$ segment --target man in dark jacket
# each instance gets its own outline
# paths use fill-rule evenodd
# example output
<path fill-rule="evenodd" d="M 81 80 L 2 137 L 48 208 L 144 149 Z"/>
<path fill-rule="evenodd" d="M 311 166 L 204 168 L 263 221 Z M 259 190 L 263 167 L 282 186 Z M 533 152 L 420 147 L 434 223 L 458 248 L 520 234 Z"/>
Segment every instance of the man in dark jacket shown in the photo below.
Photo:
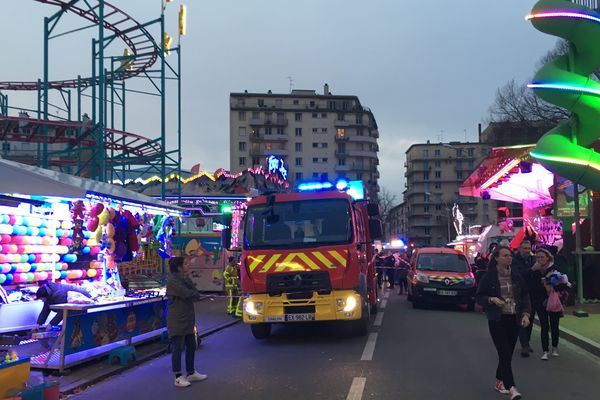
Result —
<path fill-rule="evenodd" d="M 535 262 L 535 258 L 531 252 L 531 242 L 528 240 L 523 240 L 520 244 L 518 251 L 514 255 L 512 263 L 512 269 L 518 272 L 527 283 L 529 291 L 533 286 L 529 283 L 531 275 L 531 269 Z M 532 350 L 530 346 L 531 329 L 531 325 L 525 327 L 521 327 L 519 334 L 519 339 L 521 346 L 521 357 L 529 357 L 530 353 Z"/>
<path fill-rule="evenodd" d="M 91 298 L 90 294 L 85 290 L 79 287 L 72 285 L 53 283 L 55 282 L 49 282 L 37 290 L 36 298 L 44 301 L 44 305 L 38 317 L 37 324 L 38 328 L 45 323 L 51 311 L 50 306 L 53 305 L 68 303 L 68 292 L 71 291 L 80 293 L 89 298 Z M 53 318 L 48 325 L 49 327 L 58 325 L 62 321 L 63 315 L 59 311 Z"/>

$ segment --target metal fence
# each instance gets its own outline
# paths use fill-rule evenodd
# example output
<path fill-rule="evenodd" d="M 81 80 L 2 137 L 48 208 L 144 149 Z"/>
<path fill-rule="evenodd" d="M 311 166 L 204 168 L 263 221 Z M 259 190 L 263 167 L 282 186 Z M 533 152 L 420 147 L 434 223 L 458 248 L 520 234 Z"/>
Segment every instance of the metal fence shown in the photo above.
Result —
<path fill-rule="evenodd" d="M 591 9 L 598 10 L 599 6 L 598 5 L 598 0 L 571 0 L 571 2 L 587 7 Z"/>

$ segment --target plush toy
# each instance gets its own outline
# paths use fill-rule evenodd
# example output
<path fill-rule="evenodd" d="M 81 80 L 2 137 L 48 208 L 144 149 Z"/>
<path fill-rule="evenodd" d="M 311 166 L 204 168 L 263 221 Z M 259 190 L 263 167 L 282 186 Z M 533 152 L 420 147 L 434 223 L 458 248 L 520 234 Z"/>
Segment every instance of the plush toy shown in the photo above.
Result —
<path fill-rule="evenodd" d="M 71 215 L 73 222 L 73 226 L 72 243 L 69 247 L 69 250 L 71 253 L 80 254 L 84 246 L 83 243 L 84 237 L 83 230 L 84 216 L 85 206 L 82 200 L 76 200 L 71 205 Z"/>
<path fill-rule="evenodd" d="M 158 251 L 159 255 L 163 258 L 169 258 L 172 256 L 171 247 L 171 239 L 174 233 L 175 222 L 172 216 L 163 216 L 160 221 L 160 228 L 156 236 L 157 241 L 159 242 L 161 246 Z"/>

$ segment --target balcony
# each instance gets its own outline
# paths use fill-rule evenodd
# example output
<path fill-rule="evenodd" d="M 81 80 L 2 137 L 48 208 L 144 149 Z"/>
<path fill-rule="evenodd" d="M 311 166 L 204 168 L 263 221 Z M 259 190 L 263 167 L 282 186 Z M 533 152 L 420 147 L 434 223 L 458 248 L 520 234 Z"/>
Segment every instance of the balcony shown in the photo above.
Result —
<path fill-rule="evenodd" d="M 250 149 L 249 154 L 253 157 L 258 157 L 272 155 L 282 156 L 286 156 L 289 154 L 288 150 L 282 149 L 268 149 L 261 148 L 257 149 Z"/>
<path fill-rule="evenodd" d="M 367 165 L 359 165 L 353 164 L 352 166 L 352 170 L 356 172 L 369 173 L 371 172 L 371 167 Z"/>
<path fill-rule="evenodd" d="M 274 126 L 279 127 L 288 125 L 288 120 L 285 118 L 273 118 L 275 119 L 269 118 L 270 119 L 262 118 L 251 118 L 248 123 L 252 126 Z"/>
<path fill-rule="evenodd" d="M 351 166 L 347 165 L 336 165 L 335 167 L 335 171 L 338 172 L 347 172 L 352 170 Z"/>
<path fill-rule="evenodd" d="M 375 129 L 371 131 L 371 136 L 375 138 L 379 138 L 379 134 L 378 129 Z"/>
<path fill-rule="evenodd" d="M 275 134 L 251 133 L 250 136 L 250 141 L 253 142 L 279 142 L 286 141 L 289 139 L 287 134 Z"/>
<path fill-rule="evenodd" d="M 338 157 L 346 157 L 347 155 L 347 151 L 345 150 L 336 150 L 335 152 L 335 156 Z"/>
<path fill-rule="evenodd" d="M 334 126 L 337 128 L 342 128 L 349 127 L 350 125 L 350 123 L 344 120 L 335 120 L 334 122 Z"/>
<path fill-rule="evenodd" d="M 369 136 L 349 136 L 348 138 L 349 142 L 362 143 L 366 143 L 373 144 L 377 145 L 377 139 L 373 137 Z"/>
<path fill-rule="evenodd" d="M 346 152 L 349 157 L 364 157 L 373 158 L 377 159 L 377 154 L 375 151 L 361 150 L 347 150 Z"/>

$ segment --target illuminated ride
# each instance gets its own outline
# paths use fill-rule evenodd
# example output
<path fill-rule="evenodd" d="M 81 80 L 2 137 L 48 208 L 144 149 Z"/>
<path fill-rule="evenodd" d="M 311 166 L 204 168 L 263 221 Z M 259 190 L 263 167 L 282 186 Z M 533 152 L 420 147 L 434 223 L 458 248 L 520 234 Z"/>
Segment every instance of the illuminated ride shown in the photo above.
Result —
<path fill-rule="evenodd" d="M 170 50 L 171 39 L 164 29 L 164 13 L 158 18 L 148 22 L 139 22 L 125 12 L 103 0 L 92 1 L 68 0 L 34 0 L 41 3 L 60 7 L 54 15 L 44 18 L 44 79 L 30 82 L 0 82 L 0 142 L 37 143 L 37 150 L 25 157 L 9 157 L 19 161 L 47 168 L 51 166 L 102 181 L 124 180 L 129 170 L 142 169 L 147 172 L 165 176 L 168 169 L 180 171 L 181 147 L 180 45 Z M 64 80 L 49 81 L 49 41 L 53 39 L 93 27 L 97 28 L 97 38 L 92 39 L 92 70 L 90 76 Z M 129 132 L 126 128 L 126 96 L 129 92 L 160 97 L 161 104 L 159 138 L 149 138 Z M 165 99 L 166 79 L 178 80 L 177 124 L 178 150 L 166 151 Z M 14 108 L 20 110 L 19 116 L 9 116 L 8 96 L 1 91 L 37 91 L 37 109 Z M 89 22 L 87 26 L 63 32 L 55 32 L 61 19 L 69 13 Z M 135 76 L 149 80 L 150 91 L 128 88 L 125 83 Z M 179 37 L 185 34 L 185 6 L 180 7 Z M 165 59 L 170 51 L 177 51 L 177 66 L 173 67 Z M 52 115 L 48 107 L 65 114 L 66 118 Z M 160 33 L 152 35 L 151 28 L 160 27 Z M 90 111 L 89 117 L 83 113 L 83 108 Z M 121 47 L 115 55 L 115 48 L 125 45 Z M 159 36 L 158 42 L 153 36 Z"/>
<path fill-rule="evenodd" d="M 574 182 L 595 190 L 600 190 L 600 155 L 592 146 L 600 136 L 598 124 L 600 116 L 600 84 L 589 76 L 600 67 L 600 48 L 597 43 L 600 38 L 600 14 L 585 7 L 563 0 L 540 0 L 534 7 L 530 15 L 526 17 L 540 31 L 568 40 L 570 44 L 568 53 L 559 57 L 543 66 L 536 74 L 532 82 L 528 85 L 543 100 L 569 110 L 574 115 L 568 120 L 562 122 L 543 136 L 530 154 L 553 172 Z"/>

